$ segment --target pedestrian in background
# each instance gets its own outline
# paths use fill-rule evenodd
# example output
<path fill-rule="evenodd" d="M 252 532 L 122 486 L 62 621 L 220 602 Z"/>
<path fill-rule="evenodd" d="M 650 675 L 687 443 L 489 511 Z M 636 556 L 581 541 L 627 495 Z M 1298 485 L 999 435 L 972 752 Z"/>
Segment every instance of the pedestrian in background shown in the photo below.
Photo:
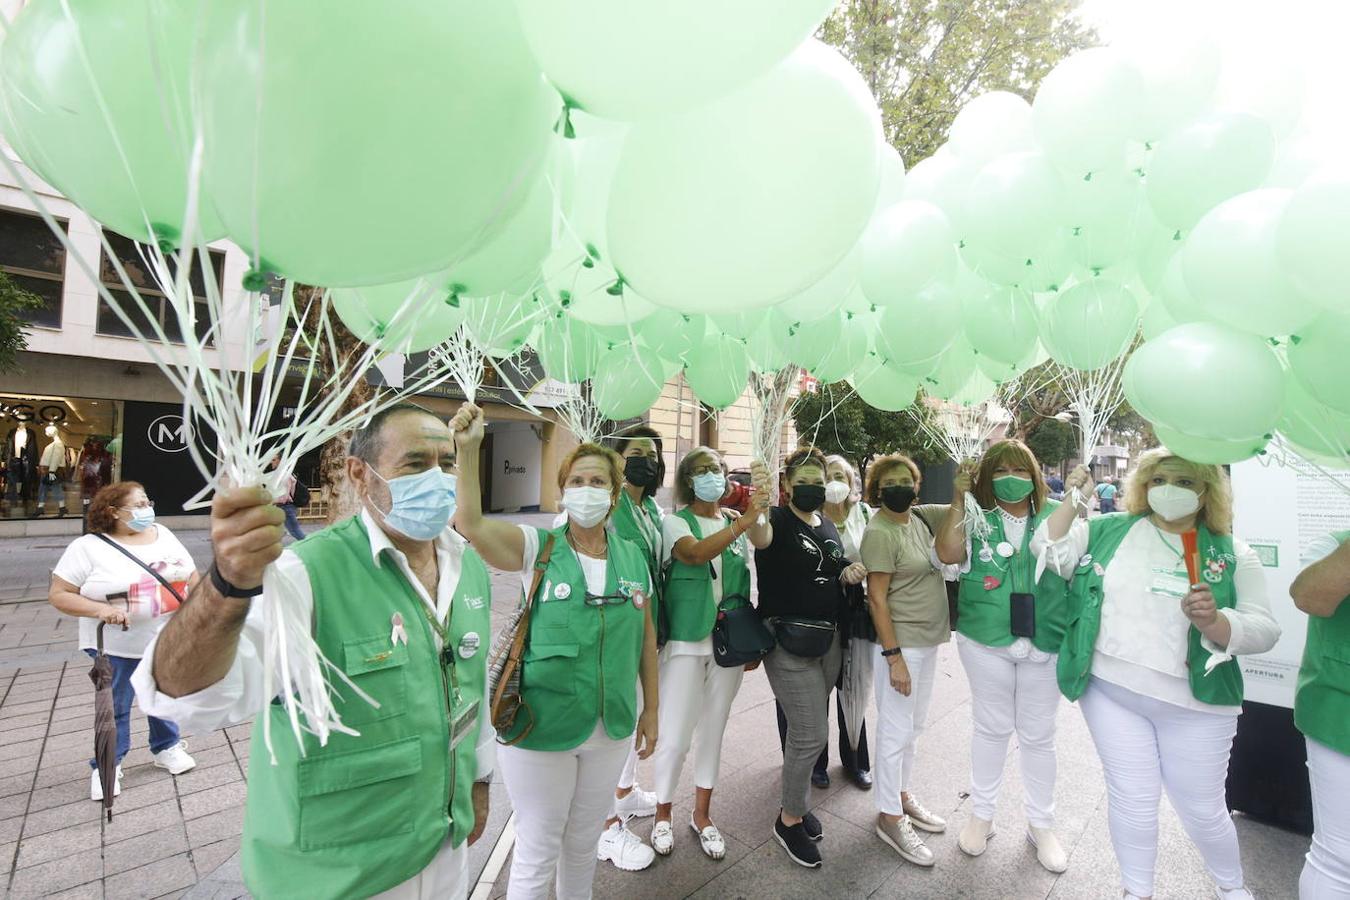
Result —
<path fill-rule="evenodd" d="M 298 508 L 308 506 L 310 501 L 308 488 L 304 485 L 292 474 L 286 474 L 283 492 L 275 503 L 285 514 L 285 530 L 296 540 L 303 540 L 306 535 L 299 523 Z M 280 462 L 280 455 L 272 457 L 268 469 L 275 470 Z"/>

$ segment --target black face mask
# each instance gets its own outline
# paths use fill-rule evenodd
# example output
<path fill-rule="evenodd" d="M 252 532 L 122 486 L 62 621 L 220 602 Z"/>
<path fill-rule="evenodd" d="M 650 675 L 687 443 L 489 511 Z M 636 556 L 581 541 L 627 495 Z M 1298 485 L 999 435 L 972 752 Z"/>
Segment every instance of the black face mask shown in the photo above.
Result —
<path fill-rule="evenodd" d="M 825 485 L 800 484 L 793 487 L 792 492 L 792 504 L 802 511 L 809 513 L 817 510 L 825 503 Z"/>
<path fill-rule="evenodd" d="M 657 464 L 645 455 L 625 458 L 624 477 L 626 481 L 638 487 L 645 488 L 651 485 L 656 480 L 657 472 Z"/>
<path fill-rule="evenodd" d="M 915 501 L 917 494 L 913 486 L 903 486 L 893 485 L 881 488 L 881 499 L 883 504 L 887 509 L 897 513 L 902 513 L 908 510 Z"/>

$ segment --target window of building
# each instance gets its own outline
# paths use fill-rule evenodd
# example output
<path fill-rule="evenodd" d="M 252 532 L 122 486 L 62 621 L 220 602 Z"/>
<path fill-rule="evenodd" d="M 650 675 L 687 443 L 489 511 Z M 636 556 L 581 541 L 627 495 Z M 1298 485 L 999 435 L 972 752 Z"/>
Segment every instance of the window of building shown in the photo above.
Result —
<path fill-rule="evenodd" d="M 44 306 L 20 313 L 31 325 L 57 329 L 61 328 L 63 283 L 66 255 L 61 239 L 51 231 L 47 224 L 37 214 L 0 209 L 0 268 L 17 286 L 42 298 Z M 58 224 L 65 230 L 67 222 L 58 220 Z"/>
<path fill-rule="evenodd" d="M 100 257 L 100 279 L 108 292 L 141 332 L 147 336 L 155 333 L 154 324 L 159 324 L 169 341 L 182 343 L 179 318 L 172 310 L 169 299 L 160 288 L 145 258 L 146 248 L 127 238 L 106 231 L 106 237 L 129 281 L 135 288 L 148 309 L 143 311 L 130 294 L 105 250 Z M 199 254 L 193 260 L 190 280 L 196 311 L 195 320 L 197 337 L 204 337 L 210 327 L 205 276 Z M 96 329 L 99 334 L 115 336 L 134 337 L 134 333 L 104 298 L 100 297 Z M 225 252 L 210 250 L 211 276 L 218 292 L 222 286 Z"/>

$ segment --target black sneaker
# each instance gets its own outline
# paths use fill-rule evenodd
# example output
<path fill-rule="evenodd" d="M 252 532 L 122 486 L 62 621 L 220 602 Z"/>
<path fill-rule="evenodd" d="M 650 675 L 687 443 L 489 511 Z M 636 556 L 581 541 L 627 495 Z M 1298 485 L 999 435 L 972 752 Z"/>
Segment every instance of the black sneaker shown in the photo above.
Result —
<path fill-rule="evenodd" d="M 816 842 L 820 842 L 823 838 L 823 826 L 817 817 L 813 813 L 809 812 L 803 818 L 802 825 L 811 841 Z"/>
<path fill-rule="evenodd" d="M 819 850 L 801 823 L 791 826 L 784 825 L 780 816 L 774 824 L 774 836 L 794 862 L 804 867 L 817 868 L 823 864 Z"/>

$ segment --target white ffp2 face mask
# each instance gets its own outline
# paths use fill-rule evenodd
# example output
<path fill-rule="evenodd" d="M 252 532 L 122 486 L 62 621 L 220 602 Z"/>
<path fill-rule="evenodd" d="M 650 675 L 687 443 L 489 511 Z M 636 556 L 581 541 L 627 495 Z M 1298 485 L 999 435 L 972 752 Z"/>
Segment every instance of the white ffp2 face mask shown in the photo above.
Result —
<path fill-rule="evenodd" d="M 842 503 L 847 500 L 851 493 L 851 489 L 847 483 L 839 481 L 830 481 L 825 488 L 825 496 L 826 502 L 834 504 Z"/>
<path fill-rule="evenodd" d="M 584 528 L 592 527 L 603 521 L 610 512 L 611 504 L 611 495 L 608 490 L 595 487 L 567 487 L 564 492 L 561 504 L 573 523 Z"/>
<path fill-rule="evenodd" d="M 1150 487 L 1147 494 L 1150 508 L 1166 521 L 1170 522 L 1182 519 L 1197 512 L 1200 508 L 1200 497 L 1196 492 L 1176 485 L 1167 484 Z"/>

